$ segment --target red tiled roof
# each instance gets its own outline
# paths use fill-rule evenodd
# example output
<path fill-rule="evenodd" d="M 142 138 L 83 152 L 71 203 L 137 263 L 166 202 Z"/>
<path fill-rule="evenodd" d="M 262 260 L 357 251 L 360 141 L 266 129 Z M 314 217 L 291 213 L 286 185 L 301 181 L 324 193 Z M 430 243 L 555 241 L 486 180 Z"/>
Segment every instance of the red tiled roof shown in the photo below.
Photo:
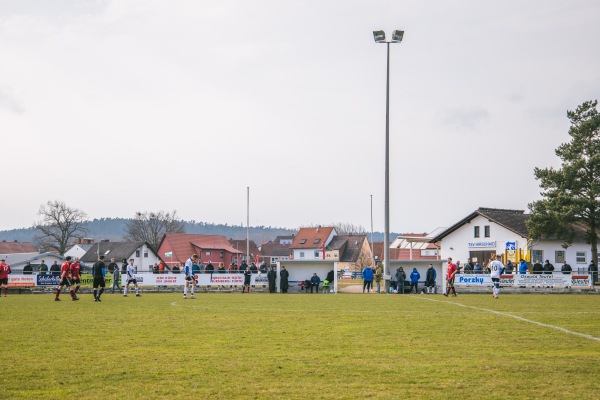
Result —
<path fill-rule="evenodd" d="M 169 244 L 173 255 L 173 261 L 183 263 L 193 254 L 198 252 L 203 249 L 216 250 L 224 250 L 236 254 L 241 252 L 231 246 L 228 240 L 225 236 L 196 234 L 178 233 L 166 233 L 159 248 L 159 255 L 161 258 L 165 255 L 162 249 L 165 242 Z"/>
<path fill-rule="evenodd" d="M 0 254 L 8 254 L 29 253 L 38 253 L 39 249 L 29 242 L 0 242 Z"/>
<path fill-rule="evenodd" d="M 323 246 L 335 228 L 331 227 L 314 227 L 312 228 L 301 228 L 298 232 L 294 239 L 290 248 L 295 249 L 304 249 L 319 248 Z M 317 243 L 314 242 L 318 239 Z"/>

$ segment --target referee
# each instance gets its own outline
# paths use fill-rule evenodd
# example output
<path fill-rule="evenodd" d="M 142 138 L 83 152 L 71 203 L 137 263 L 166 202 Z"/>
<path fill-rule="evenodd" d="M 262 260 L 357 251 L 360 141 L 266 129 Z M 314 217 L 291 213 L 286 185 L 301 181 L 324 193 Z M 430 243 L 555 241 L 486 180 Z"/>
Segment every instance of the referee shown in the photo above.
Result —
<path fill-rule="evenodd" d="M 100 302 L 101 300 L 100 298 L 105 288 L 105 277 L 106 267 L 104 262 L 105 256 L 101 255 L 96 263 L 92 266 L 93 284 L 93 290 L 94 298 L 96 302 Z M 99 293 L 98 291 L 98 287 L 100 287 Z"/>

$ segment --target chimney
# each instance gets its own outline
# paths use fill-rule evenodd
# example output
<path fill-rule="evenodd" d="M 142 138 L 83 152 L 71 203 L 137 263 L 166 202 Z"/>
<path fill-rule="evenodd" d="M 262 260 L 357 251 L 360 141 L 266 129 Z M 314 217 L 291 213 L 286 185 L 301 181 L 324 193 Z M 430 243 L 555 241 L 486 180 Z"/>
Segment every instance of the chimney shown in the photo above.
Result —
<path fill-rule="evenodd" d="M 319 225 L 316 230 L 317 233 L 319 233 L 321 226 Z"/>

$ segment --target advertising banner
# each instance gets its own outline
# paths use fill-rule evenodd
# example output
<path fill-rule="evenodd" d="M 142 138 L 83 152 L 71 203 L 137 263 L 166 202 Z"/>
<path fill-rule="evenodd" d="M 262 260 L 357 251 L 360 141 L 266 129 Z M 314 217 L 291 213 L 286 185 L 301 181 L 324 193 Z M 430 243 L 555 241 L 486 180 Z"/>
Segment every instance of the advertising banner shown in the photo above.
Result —
<path fill-rule="evenodd" d="M 240 286 L 244 284 L 244 274 L 214 273 L 212 274 L 196 274 L 197 286 Z M 134 274 L 139 286 L 181 286 L 185 285 L 185 274 Z M 251 285 L 257 285 L 268 286 L 268 281 L 266 274 L 253 274 L 251 278 Z M 126 275 L 122 275 L 122 285 L 126 285 Z"/>
<path fill-rule="evenodd" d="M 60 275 L 37 275 L 36 286 L 58 286 L 58 285 L 60 281 Z"/>
<path fill-rule="evenodd" d="M 31 287 L 36 285 L 36 275 L 26 275 L 18 274 L 14 275 L 9 273 L 8 280 L 8 287 Z"/>
<path fill-rule="evenodd" d="M 520 287 L 560 287 L 591 286 L 591 277 L 588 275 L 568 275 L 557 273 L 559 274 L 527 274 L 501 275 L 500 281 L 500 285 L 504 287 L 509 287 L 513 286 Z M 466 286 L 471 287 L 475 286 L 492 287 L 492 282 L 491 277 L 486 274 L 461 274 L 456 276 L 455 282 L 455 286 Z"/>
<path fill-rule="evenodd" d="M 88 288 L 92 288 L 93 286 L 93 275 L 91 274 L 81 274 L 80 281 L 80 286 L 83 287 Z M 113 278 L 112 274 L 107 274 L 105 277 L 105 286 L 108 287 L 112 286 Z"/>

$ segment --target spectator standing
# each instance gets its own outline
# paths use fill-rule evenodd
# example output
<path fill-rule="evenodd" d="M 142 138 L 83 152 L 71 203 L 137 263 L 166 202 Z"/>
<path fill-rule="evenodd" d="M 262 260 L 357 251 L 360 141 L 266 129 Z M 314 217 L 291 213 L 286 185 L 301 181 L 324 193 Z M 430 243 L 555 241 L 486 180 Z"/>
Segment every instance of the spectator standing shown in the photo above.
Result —
<path fill-rule="evenodd" d="M 377 293 L 380 293 L 381 282 L 383 275 L 383 268 L 381 264 L 377 260 L 376 262 L 375 277 L 375 281 L 377 285 Z"/>
<path fill-rule="evenodd" d="M 108 272 L 112 274 L 114 274 L 113 273 L 115 269 L 119 269 L 118 265 L 116 262 L 115 258 L 111 258 L 111 262 L 108 265 Z"/>
<path fill-rule="evenodd" d="M 552 274 L 554 270 L 554 268 L 553 264 L 550 263 L 549 260 L 546 260 L 543 267 L 544 274 Z"/>
<path fill-rule="evenodd" d="M 592 286 L 594 285 L 597 279 L 598 273 L 598 268 L 594 261 L 592 260 L 589 265 L 588 268 L 588 272 L 591 276 L 591 282 Z"/>
<path fill-rule="evenodd" d="M 456 265 L 457 269 L 457 273 L 461 273 L 461 269 L 464 267 L 461 265 L 461 262 L 457 260 Z"/>
<path fill-rule="evenodd" d="M 57 261 L 54 261 L 53 265 L 50 268 L 50 274 L 53 275 L 60 275 L 61 268 L 60 267 L 57 263 Z"/>
<path fill-rule="evenodd" d="M 223 274 L 228 272 L 226 270 L 223 263 L 220 263 L 218 268 L 217 269 L 217 273 Z"/>
<path fill-rule="evenodd" d="M 48 272 L 48 266 L 46 265 L 44 260 L 41 260 L 41 264 L 39 266 L 39 274 L 42 275 L 46 275 Z"/>
<path fill-rule="evenodd" d="M 481 274 L 483 272 L 483 268 L 481 264 L 478 262 L 477 261 L 474 267 L 473 272 L 475 274 Z"/>
<path fill-rule="evenodd" d="M 0 262 L 0 291 L 3 287 L 4 289 L 4 297 L 7 297 L 8 279 L 8 275 L 12 272 L 9 264 L 5 263 L 5 259 L 1 259 Z M 1 296 L 1 292 L 0 292 L 0 296 Z"/>
<path fill-rule="evenodd" d="M 275 293 L 276 291 L 276 282 L 277 274 L 274 267 L 270 267 L 270 269 L 268 273 L 267 272 L 267 277 L 269 284 L 269 293 Z"/>
<path fill-rule="evenodd" d="M 436 271 L 430 263 L 429 266 L 426 272 L 426 282 L 425 280 L 426 292 L 428 294 L 434 294 L 435 290 L 436 278 Z M 468 263 L 465 266 L 465 273 L 467 268 Z"/>
<path fill-rule="evenodd" d="M 25 266 L 23 268 L 23 272 L 21 272 L 25 275 L 29 275 L 33 274 L 33 268 L 30 263 L 31 262 L 27 262 Z"/>
<path fill-rule="evenodd" d="M 267 273 L 269 269 L 264 259 L 259 268 L 260 273 Z"/>
<path fill-rule="evenodd" d="M 420 278 L 420 274 L 415 267 L 413 270 L 410 275 L 411 282 L 410 291 L 409 293 L 412 293 L 413 287 L 415 288 L 415 294 L 418 294 L 418 282 Z"/>
<path fill-rule="evenodd" d="M 471 258 L 468 258 L 468 260 L 466 264 L 464 266 L 464 272 L 465 274 L 469 274 L 473 272 L 475 264 L 473 262 Z"/>
<path fill-rule="evenodd" d="M 316 288 L 316 293 L 318 293 L 318 290 L 320 282 L 320 277 L 318 277 L 316 273 L 313 273 L 313 275 L 310 280 L 310 283 L 311 293 L 313 293 L 313 288 Z"/>
<path fill-rule="evenodd" d="M 175 274 L 179 274 L 180 272 L 180 268 L 178 263 L 177 263 L 173 266 L 172 271 Z"/>
<path fill-rule="evenodd" d="M 448 265 L 447 267 L 447 271 L 446 278 L 447 284 L 446 293 L 444 293 L 444 296 L 448 297 L 448 296 L 451 290 L 453 293 L 453 297 L 456 297 L 457 295 L 454 287 L 454 283 L 455 277 L 457 271 L 457 267 L 453 262 L 452 264 L 452 259 L 450 256 L 447 260 Z"/>
<path fill-rule="evenodd" d="M 184 294 L 183 298 L 187 300 L 187 295 L 188 289 L 191 285 L 191 299 L 194 299 L 194 291 L 196 284 L 195 274 L 193 266 L 197 263 L 198 259 L 199 258 L 197 254 L 193 254 L 185 263 L 184 269 L 185 281 Z"/>
<path fill-rule="evenodd" d="M 404 294 L 406 275 L 403 269 L 403 267 L 399 267 L 397 270 L 395 275 L 397 279 L 398 290 L 397 291 L 398 294 Z"/>
<path fill-rule="evenodd" d="M 104 262 L 105 256 L 101 255 L 96 263 L 92 266 L 93 284 L 93 293 L 95 302 L 101 302 L 100 298 L 103 293 L 105 289 L 105 282 L 106 266 Z"/>
<path fill-rule="evenodd" d="M 564 260 L 561 268 L 561 272 L 564 274 L 571 274 L 572 270 L 572 267 Z"/>
<path fill-rule="evenodd" d="M 514 267 L 511 261 L 512 260 L 507 260 L 507 264 L 506 262 L 504 273 L 508 274 L 512 274 L 513 272 Z"/>
<path fill-rule="evenodd" d="M 114 266 L 112 274 L 113 276 L 113 280 L 111 288 L 111 293 L 113 293 L 113 295 L 116 287 L 120 293 L 121 292 L 120 279 L 120 271 L 117 264 L 115 262 L 115 268 Z"/>
<path fill-rule="evenodd" d="M 496 255 L 496 260 L 490 262 L 488 266 L 490 270 L 490 274 L 493 284 L 493 298 L 498 299 L 499 292 L 500 286 L 500 278 L 501 274 L 505 268 L 501 261 L 502 255 Z"/>
<path fill-rule="evenodd" d="M 527 274 L 528 270 L 528 264 L 524 259 L 520 259 L 518 270 L 519 274 Z"/>
<path fill-rule="evenodd" d="M 133 258 L 129 260 L 129 264 L 127 265 L 126 276 L 126 284 L 123 290 L 124 296 L 125 297 L 127 297 L 127 292 L 130 284 L 133 284 L 135 289 L 136 297 L 140 297 L 138 284 L 135 275 L 134 259 Z"/>
<path fill-rule="evenodd" d="M 535 262 L 532 268 L 533 275 L 534 274 L 542 274 L 544 270 L 544 268 L 542 264 L 541 265 L 540 260 L 535 260 Z"/>
<path fill-rule="evenodd" d="M 281 266 L 280 279 L 280 288 L 282 293 L 286 293 L 288 292 L 288 288 L 289 282 L 288 284 L 289 275 L 289 271 L 286 270 L 285 266 Z"/>
<path fill-rule="evenodd" d="M 374 276 L 374 272 L 371 266 L 367 266 L 363 271 L 362 273 L 363 277 L 363 293 L 365 293 L 365 287 L 367 291 L 369 294 L 370 292 Z"/>

